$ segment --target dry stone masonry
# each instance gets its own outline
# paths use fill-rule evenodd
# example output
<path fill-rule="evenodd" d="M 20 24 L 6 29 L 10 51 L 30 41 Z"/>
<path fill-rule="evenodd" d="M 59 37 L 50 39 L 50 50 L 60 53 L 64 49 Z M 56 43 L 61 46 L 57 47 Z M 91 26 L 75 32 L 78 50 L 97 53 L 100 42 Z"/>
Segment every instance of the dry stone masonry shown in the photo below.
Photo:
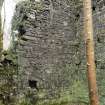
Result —
<path fill-rule="evenodd" d="M 86 84 L 86 70 L 85 51 L 83 31 L 83 18 L 82 9 L 80 10 L 76 7 L 75 6 L 75 2 L 73 2 L 69 0 L 42 0 L 38 2 L 34 0 L 30 0 L 30 1 L 19 3 L 16 8 L 16 12 L 13 21 L 13 30 L 18 30 L 19 34 L 18 35 L 19 43 L 18 41 L 18 46 L 16 46 L 18 55 L 19 57 L 18 61 L 20 66 L 19 67 L 19 77 L 20 85 L 19 85 L 22 89 L 26 89 L 28 87 L 34 87 L 39 90 L 46 90 L 47 94 L 47 96 L 51 97 L 55 97 L 59 92 L 60 90 L 65 89 L 69 89 L 69 91 L 71 91 L 74 81 L 81 81 Z M 98 77 L 99 78 L 103 78 L 101 79 L 105 80 L 104 76 L 105 72 L 104 73 L 105 65 L 105 46 L 104 48 L 105 42 L 105 34 L 104 30 L 105 26 L 105 11 L 104 7 L 102 8 L 98 7 L 96 3 L 93 8 L 94 32 L 95 41 L 96 61 Z M 101 87 L 100 89 L 100 94 L 101 92 Z M 59 91 L 56 93 L 54 92 Z"/>

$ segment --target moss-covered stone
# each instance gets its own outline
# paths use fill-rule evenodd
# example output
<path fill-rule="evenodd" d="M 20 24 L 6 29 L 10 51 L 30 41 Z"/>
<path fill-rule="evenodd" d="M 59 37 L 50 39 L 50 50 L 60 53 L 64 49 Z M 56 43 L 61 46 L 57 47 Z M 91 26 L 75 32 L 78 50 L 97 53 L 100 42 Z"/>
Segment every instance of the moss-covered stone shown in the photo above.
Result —
<path fill-rule="evenodd" d="M 19 73 L 18 75 L 21 82 L 19 86 L 20 86 L 20 90 L 18 90 L 24 94 L 28 93 L 27 92 L 27 87 L 29 86 L 28 81 L 29 79 L 37 81 L 39 90 L 37 95 L 38 95 L 40 105 L 42 101 L 42 105 L 46 104 L 50 105 L 60 105 L 65 104 L 72 99 L 75 99 L 76 103 L 78 101 L 82 101 L 88 105 L 88 94 L 86 74 L 86 65 L 85 46 L 83 35 L 83 24 L 82 1 L 72 0 L 53 0 L 55 1 L 47 0 L 41 0 L 41 2 L 37 2 L 30 0 L 32 1 L 22 2 L 17 5 L 16 12 L 14 16 L 12 30 L 19 31 L 18 38 L 18 44 L 16 47 L 16 51 L 18 52 L 19 62 Z M 105 50 L 104 43 L 105 45 L 104 30 L 104 23 L 105 19 L 104 18 L 105 10 L 98 6 L 104 3 L 96 4 L 100 2 L 93 1 L 93 6 L 95 6 L 93 9 L 93 19 L 95 46 L 96 59 L 97 71 L 97 82 L 98 82 L 101 104 L 104 105 L 104 88 L 103 81 L 105 80 L 104 75 L 104 69 L 105 69 L 104 65 L 105 59 L 104 54 Z M 23 27 L 25 31 L 19 30 L 19 26 Z M 54 102 L 53 100 L 54 97 Z"/>

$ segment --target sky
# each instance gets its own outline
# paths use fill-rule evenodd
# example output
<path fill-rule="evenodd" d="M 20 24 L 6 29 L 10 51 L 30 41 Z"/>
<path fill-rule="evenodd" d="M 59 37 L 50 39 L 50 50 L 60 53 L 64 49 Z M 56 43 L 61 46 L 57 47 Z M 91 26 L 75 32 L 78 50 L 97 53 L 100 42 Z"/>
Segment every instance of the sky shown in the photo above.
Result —
<path fill-rule="evenodd" d="M 3 29 L 4 29 L 3 42 L 3 49 L 6 50 L 7 50 L 10 45 L 11 37 L 10 38 L 11 32 L 11 23 L 12 19 L 15 9 L 16 4 L 20 1 L 23 1 L 21 0 L 3 0 L 5 1 L 2 8 L 2 14 L 1 12 L 2 18 L 2 23 L 4 24 Z M 35 0 L 36 2 L 40 2 L 40 0 Z"/>
<path fill-rule="evenodd" d="M 13 1 L 15 0 L 5 0 L 5 4 L 4 2 L 2 9 L 2 14 L 1 12 L 2 16 L 2 21 L 4 24 L 3 28 L 4 26 L 3 30 L 4 28 L 3 42 L 3 46 L 4 50 L 7 50 L 10 44 L 10 40 L 11 28 L 11 22 L 15 8 L 16 2 Z M 5 19 L 5 24 L 4 22 Z"/>

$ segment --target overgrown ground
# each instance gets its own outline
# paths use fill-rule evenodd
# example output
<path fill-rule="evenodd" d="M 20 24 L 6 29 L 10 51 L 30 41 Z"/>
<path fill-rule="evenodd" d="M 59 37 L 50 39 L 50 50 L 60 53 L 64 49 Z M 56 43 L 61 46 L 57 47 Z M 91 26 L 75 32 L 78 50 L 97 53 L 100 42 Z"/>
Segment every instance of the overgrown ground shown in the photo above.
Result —
<path fill-rule="evenodd" d="M 88 94 L 87 87 L 83 82 L 78 80 L 73 82 L 72 86 L 69 87 L 71 88 L 64 89 L 66 88 L 62 88 L 59 90 L 56 89 L 53 93 L 52 91 L 53 94 L 59 93 L 59 95 L 55 97 L 57 98 L 48 99 L 50 98 L 45 98 L 47 94 L 47 91 L 45 90 L 38 90 L 40 91 L 32 90 L 28 89 L 27 93 L 23 94 L 18 93 L 19 89 L 18 91 L 18 72 L 17 55 L 12 52 L 8 51 L 4 51 L 2 54 L 3 61 L 1 58 L 0 73 L 0 98 L 1 102 L 0 105 L 88 105 Z M 67 69 L 71 69 L 68 67 L 64 68 Z"/>
<path fill-rule="evenodd" d="M 0 97 L 1 103 L 0 105 L 89 105 L 88 91 L 87 87 L 87 83 L 86 82 L 85 84 L 83 80 L 73 80 L 73 84 L 68 88 L 60 88 L 59 90 L 55 89 L 57 90 L 51 93 L 55 94 L 58 93 L 60 94 L 54 98 L 50 99 L 48 98 L 50 97 L 45 98 L 48 91 L 44 90 L 35 91 L 37 90 L 31 90 L 29 87 L 27 92 L 23 94 L 18 93 L 18 75 L 17 60 L 16 55 L 13 54 L 13 52 L 3 52 L 3 55 L 5 55 L 5 58 L 11 61 L 10 63 L 5 63 L 1 62 L 0 71 Z M 100 101 L 100 105 L 104 105 L 104 101 L 103 97 L 104 93 L 103 91 L 103 87 L 99 86 Z M 68 67 L 66 67 L 65 70 L 67 69 L 71 69 Z M 104 81 L 103 82 L 104 84 Z"/>

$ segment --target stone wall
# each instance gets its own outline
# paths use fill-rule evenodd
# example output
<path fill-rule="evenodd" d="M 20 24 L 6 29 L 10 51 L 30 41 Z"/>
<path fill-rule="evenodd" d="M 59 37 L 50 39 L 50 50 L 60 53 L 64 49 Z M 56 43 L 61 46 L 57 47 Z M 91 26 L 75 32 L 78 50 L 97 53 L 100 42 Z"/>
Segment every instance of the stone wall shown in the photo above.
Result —
<path fill-rule="evenodd" d="M 55 96 L 55 91 L 58 90 L 56 91 L 63 89 L 71 89 L 74 82 L 77 81 L 82 81 L 86 86 L 86 64 L 85 49 L 83 31 L 83 19 L 82 10 L 80 10 L 74 6 L 76 2 L 72 2 L 67 0 L 43 0 L 40 2 L 31 1 L 29 2 L 24 2 L 17 5 L 16 11 L 13 22 L 13 27 L 14 30 L 18 30 L 19 34 L 18 33 L 19 42 L 17 47 L 17 51 L 19 56 L 19 79 L 21 82 L 20 86 L 21 85 L 23 89 L 29 87 L 29 80 L 36 81 L 38 84 L 38 89 L 41 90 L 45 89 L 48 93 L 50 97 Z M 94 15 L 93 13 L 94 27 L 95 46 L 96 58 L 96 63 L 97 67 L 98 79 L 102 78 L 104 80 L 104 73 L 105 65 L 104 67 L 105 59 L 104 54 L 105 50 L 104 43 L 105 45 L 104 30 L 104 23 L 105 19 L 104 17 L 105 13 L 105 9 L 99 10 L 98 6 L 96 5 L 95 10 L 93 7 Z M 100 94 L 102 90 L 100 87 Z M 101 82 L 98 83 L 101 84 Z"/>

